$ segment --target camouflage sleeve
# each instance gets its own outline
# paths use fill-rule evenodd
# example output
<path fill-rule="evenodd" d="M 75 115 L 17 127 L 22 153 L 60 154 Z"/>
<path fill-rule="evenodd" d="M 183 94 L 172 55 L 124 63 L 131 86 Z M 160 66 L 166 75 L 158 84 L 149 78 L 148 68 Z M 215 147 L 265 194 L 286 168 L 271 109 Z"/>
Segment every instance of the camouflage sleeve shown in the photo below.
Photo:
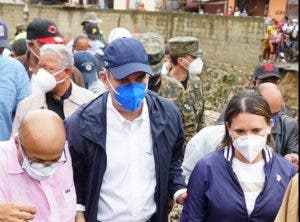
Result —
<path fill-rule="evenodd" d="M 197 128 L 195 122 L 195 115 L 193 105 L 193 100 L 191 100 L 188 96 L 181 83 L 174 79 L 170 77 L 166 76 L 161 76 L 161 86 L 158 92 L 158 94 L 173 101 L 178 107 L 182 113 L 182 117 L 184 125 L 185 142 L 188 142 L 191 138 L 191 137 L 197 133 Z"/>
<path fill-rule="evenodd" d="M 205 126 L 204 110 L 205 102 L 204 104 L 203 88 L 202 83 L 200 78 L 196 76 L 191 76 L 188 82 L 187 87 L 184 93 L 185 95 L 185 100 L 182 111 L 184 121 L 185 131 L 186 141 L 188 141 L 201 129 Z"/>
<path fill-rule="evenodd" d="M 204 112 L 205 106 L 205 102 L 203 90 L 203 86 L 201 77 L 196 77 L 191 80 L 193 80 L 191 84 L 192 84 L 193 91 L 194 95 L 194 103 L 193 103 L 195 111 L 196 118 L 195 121 L 197 125 L 196 131 L 198 132 L 199 131 L 203 128 L 205 127 L 205 117 Z"/>
<path fill-rule="evenodd" d="M 184 125 L 185 142 L 187 143 L 196 132 L 196 127 L 194 121 L 194 115 L 192 111 L 192 109 L 190 105 L 187 101 L 186 95 L 183 87 L 177 87 L 176 90 L 176 98 L 174 98 L 174 101 L 179 108 L 181 112 Z"/>
<path fill-rule="evenodd" d="M 182 105 L 181 110 L 184 124 L 185 136 L 185 141 L 186 143 L 197 133 L 197 129 L 194 119 L 195 121 L 195 114 L 192 109 L 193 109 L 184 92 L 181 98 L 182 98 Z"/>

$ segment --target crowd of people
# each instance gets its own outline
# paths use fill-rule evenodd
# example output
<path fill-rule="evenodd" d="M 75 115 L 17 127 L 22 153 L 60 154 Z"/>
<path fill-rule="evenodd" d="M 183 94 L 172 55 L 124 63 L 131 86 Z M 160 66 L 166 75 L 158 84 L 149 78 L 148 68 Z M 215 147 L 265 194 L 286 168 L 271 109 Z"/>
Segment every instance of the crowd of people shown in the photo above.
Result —
<path fill-rule="evenodd" d="M 285 17 L 281 20 L 277 20 L 271 17 L 267 17 L 265 22 L 266 28 L 266 37 L 264 43 L 264 47 L 263 58 L 265 61 L 276 62 L 294 62 L 298 61 L 298 50 L 299 52 L 298 45 L 299 38 L 298 29 L 298 19 L 290 19 L 287 17 Z"/>
<path fill-rule="evenodd" d="M 8 29 L 5 21 L 0 21 L 0 206 L 0 221 L 75 222 L 114 222 L 118 221 L 139 222 L 163 222 L 177 220 L 190 222 L 211 221 L 284 221 L 295 222 L 299 220 L 298 203 L 298 121 L 287 115 L 280 86 L 281 74 L 273 62 L 266 62 L 257 66 L 253 74 L 253 87 L 242 90 L 231 98 L 214 125 L 207 125 L 205 117 L 205 99 L 201 74 L 204 65 L 198 39 L 191 36 L 172 37 L 166 41 L 158 32 L 133 33 L 122 27 L 113 28 L 106 40 L 100 28 L 102 21 L 92 12 L 88 12 L 81 24 L 84 30 L 67 43 L 53 21 L 46 18 L 33 19 L 27 26 L 17 25 L 16 39 L 8 43 Z"/>

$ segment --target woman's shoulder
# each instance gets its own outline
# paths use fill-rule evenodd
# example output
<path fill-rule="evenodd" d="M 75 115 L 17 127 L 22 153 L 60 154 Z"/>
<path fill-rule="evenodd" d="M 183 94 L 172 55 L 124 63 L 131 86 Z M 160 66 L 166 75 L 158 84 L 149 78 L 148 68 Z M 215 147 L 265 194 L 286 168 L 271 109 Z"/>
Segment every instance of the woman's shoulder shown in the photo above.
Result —
<path fill-rule="evenodd" d="M 272 160 L 272 165 L 274 169 L 283 171 L 287 173 L 294 172 L 296 171 L 296 169 L 294 165 L 288 160 L 283 157 L 283 156 L 279 154 L 274 151 L 272 151 L 272 156 L 273 162 Z"/>
<path fill-rule="evenodd" d="M 216 165 L 221 163 L 225 160 L 224 155 L 224 148 L 219 148 L 207 154 L 196 163 L 204 166 L 204 165 L 209 166 L 215 167 Z"/>

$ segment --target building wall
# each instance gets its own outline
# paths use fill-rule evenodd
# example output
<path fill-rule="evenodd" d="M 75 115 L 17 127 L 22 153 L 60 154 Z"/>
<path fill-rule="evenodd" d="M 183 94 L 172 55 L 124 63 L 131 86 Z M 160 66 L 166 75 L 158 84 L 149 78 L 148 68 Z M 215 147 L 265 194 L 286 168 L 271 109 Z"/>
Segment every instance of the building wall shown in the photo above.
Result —
<path fill-rule="evenodd" d="M 280 20 L 286 15 L 287 7 L 287 0 L 270 0 L 269 5 L 269 15 L 273 18 L 278 19 L 276 20 Z"/>
<path fill-rule="evenodd" d="M 114 9 L 120 10 L 131 9 L 135 9 L 137 4 L 140 0 L 127 0 L 126 1 L 114 0 Z M 144 8 L 148 11 L 157 11 L 156 9 L 156 5 L 158 5 L 158 7 L 161 3 L 160 1 L 154 0 L 142 0 L 142 1 L 144 4 Z M 128 9 L 127 6 L 127 1 L 128 1 Z"/>
<path fill-rule="evenodd" d="M 133 32 L 157 32 L 163 35 L 167 39 L 173 36 L 194 36 L 199 38 L 199 46 L 206 52 L 204 60 L 209 60 L 217 63 L 220 62 L 238 66 L 254 67 L 259 64 L 262 51 L 262 40 L 264 37 L 264 19 L 260 17 L 227 17 L 211 15 L 202 15 L 191 13 L 173 13 L 151 12 L 145 12 L 110 10 L 103 10 L 99 11 L 98 8 L 68 8 L 52 6 L 29 5 L 29 21 L 37 17 L 42 17 L 51 19 L 55 22 L 62 33 L 67 39 L 71 39 L 82 31 L 82 27 L 80 24 L 86 11 L 95 11 L 103 21 L 101 28 L 106 38 L 114 27 L 123 27 Z M 23 6 L 12 4 L 0 4 L 0 15 L 7 23 L 10 30 L 9 36 L 12 40 L 16 25 L 23 22 Z"/>
<path fill-rule="evenodd" d="M 127 9 L 127 1 L 124 1 L 114 0 L 114 9 L 120 10 L 123 9 Z"/>

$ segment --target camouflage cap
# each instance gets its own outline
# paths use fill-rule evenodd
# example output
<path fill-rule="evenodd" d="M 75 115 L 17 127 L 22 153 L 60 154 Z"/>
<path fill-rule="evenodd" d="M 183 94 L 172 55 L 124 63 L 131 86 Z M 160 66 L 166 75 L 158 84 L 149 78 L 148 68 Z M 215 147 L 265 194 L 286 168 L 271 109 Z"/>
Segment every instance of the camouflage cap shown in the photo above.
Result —
<path fill-rule="evenodd" d="M 135 35 L 134 37 L 142 43 L 145 49 L 148 56 L 149 64 L 150 65 L 152 69 L 154 74 L 159 74 L 161 70 L 165 48 L 164 40 L 162 36 L 160 34 L 152 32 L 149 32 L 145 33 L 140 33 Z"/>
<path fill-rule="evenodd" d="M 19 31 L 26 31 L 26 26 L 27 28 L 26 24 L 20 24 L 16 25 L 16 30 Z"/>
<path fill-rule="evenodd" d="M 194 37 L 183 36 L 185 37 L 175 37 L 171 38 L 168 40 L 169 54 L 172 55 L 185 54 L 189 54 L 196 57 L 199 57 L 203 55 L 203 50 L 199 49 L 198 44 L 198 39 Z"/>

